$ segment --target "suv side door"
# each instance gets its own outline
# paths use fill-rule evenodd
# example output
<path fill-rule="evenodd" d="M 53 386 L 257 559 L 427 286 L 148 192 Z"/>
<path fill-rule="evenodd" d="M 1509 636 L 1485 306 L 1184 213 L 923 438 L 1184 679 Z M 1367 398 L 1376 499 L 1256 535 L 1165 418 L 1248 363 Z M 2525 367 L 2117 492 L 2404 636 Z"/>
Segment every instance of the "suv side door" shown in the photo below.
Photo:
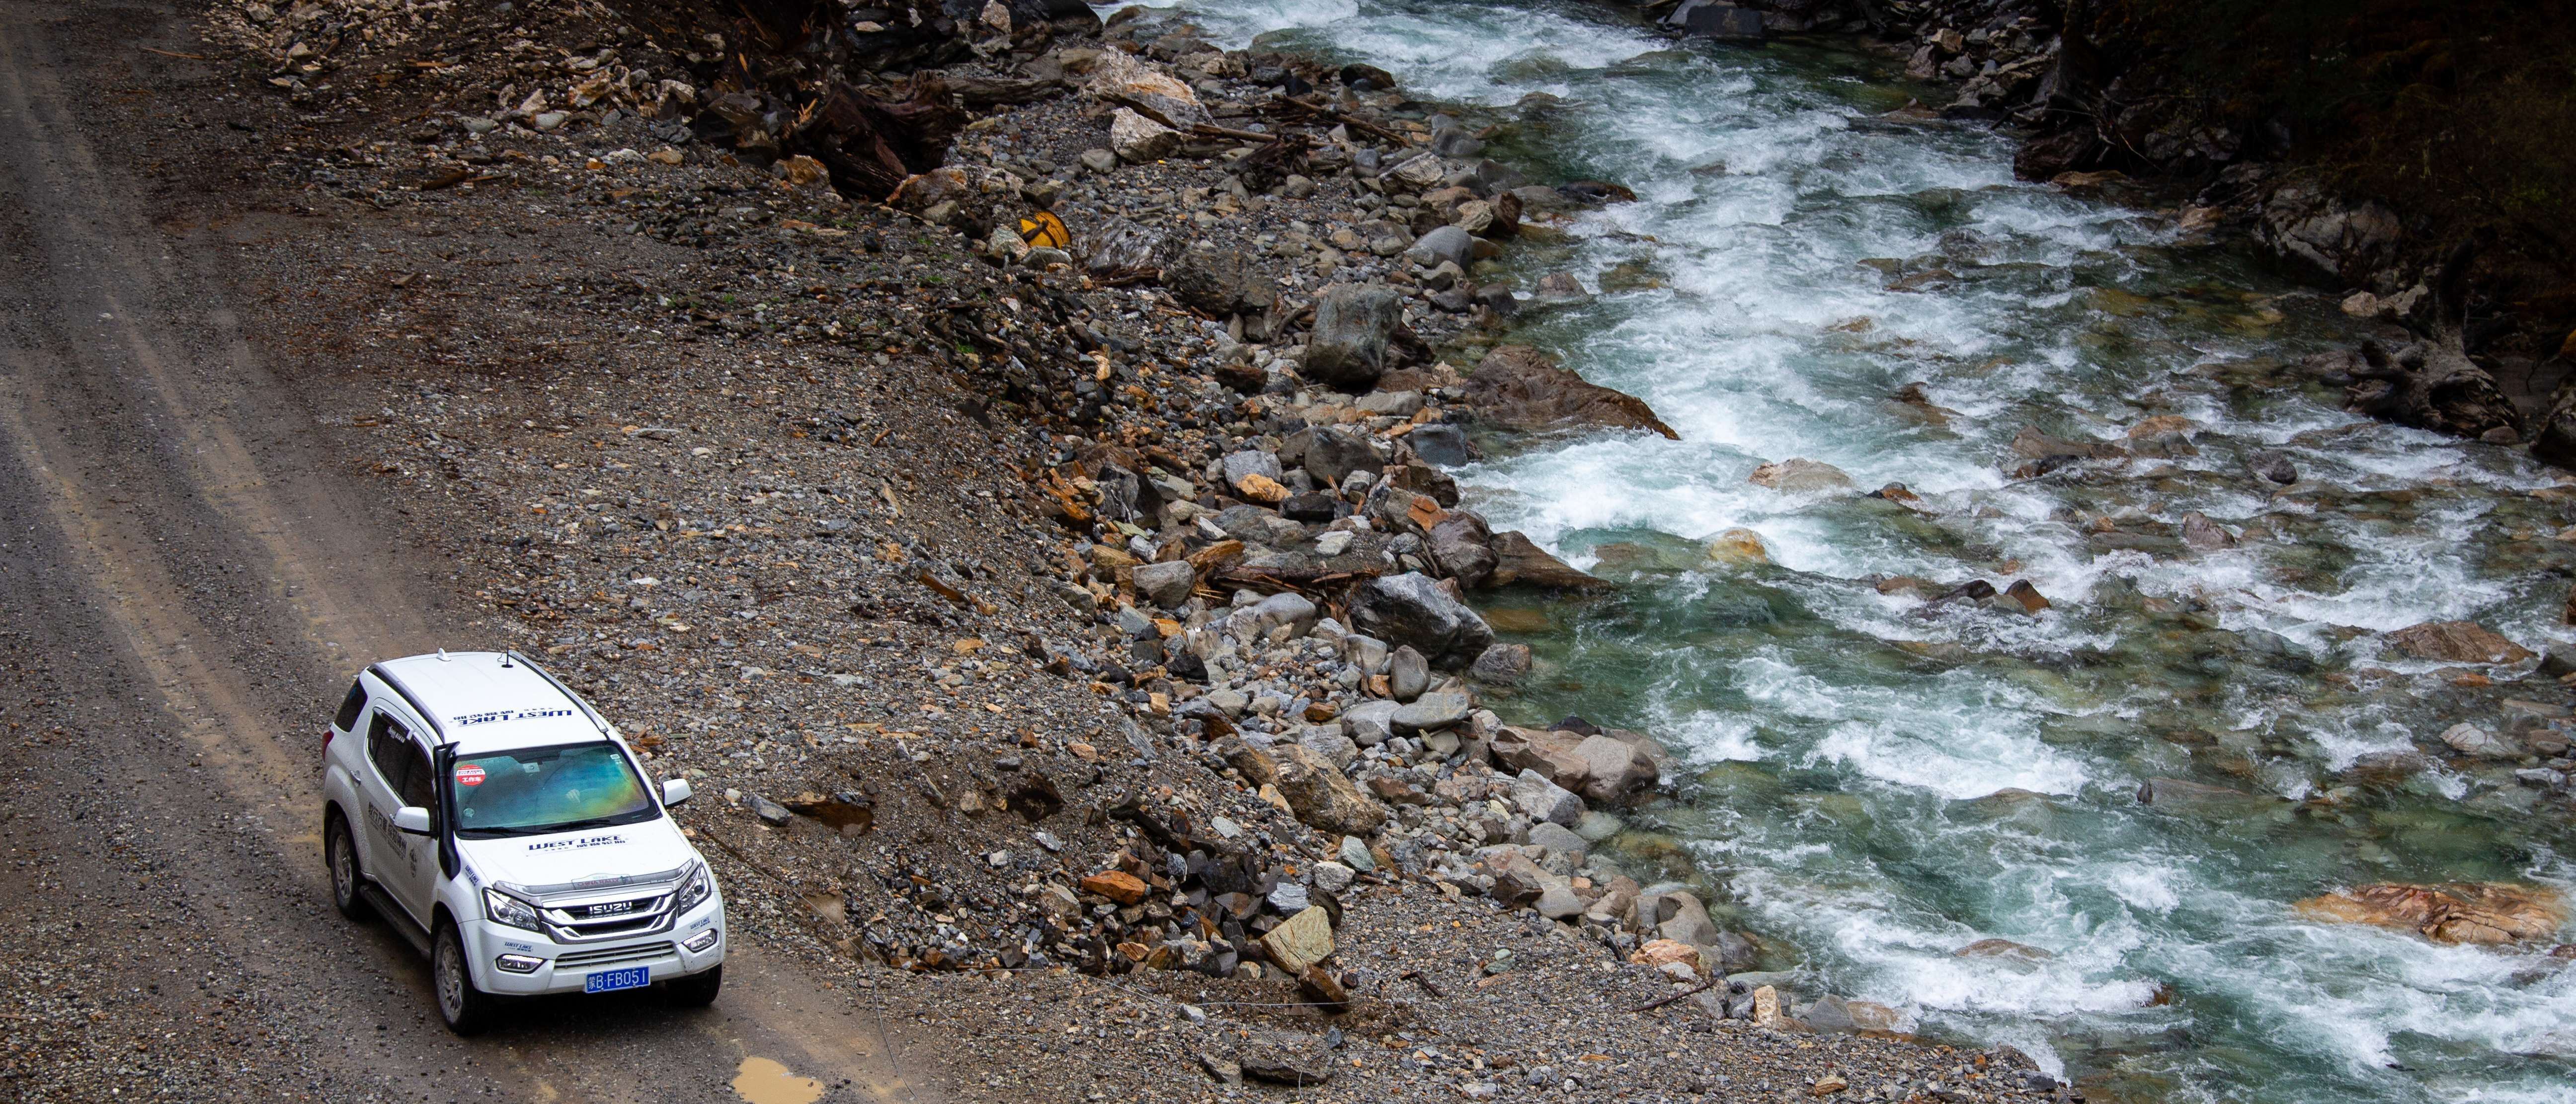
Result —
<path fill-rule="evenodd" d="M 403 722 L 380 708 L 370 718 L 367 731 L 368 768 L 360 773 L 366 805 L 368 872 L 416 921 L 426 924 L 431 881 L 437 868 L 434 838 L 401 832 L 392 822 L 395 811 L 412 804 L 430 808 L 433 826 L 438 820 L 429 756 Z"/>

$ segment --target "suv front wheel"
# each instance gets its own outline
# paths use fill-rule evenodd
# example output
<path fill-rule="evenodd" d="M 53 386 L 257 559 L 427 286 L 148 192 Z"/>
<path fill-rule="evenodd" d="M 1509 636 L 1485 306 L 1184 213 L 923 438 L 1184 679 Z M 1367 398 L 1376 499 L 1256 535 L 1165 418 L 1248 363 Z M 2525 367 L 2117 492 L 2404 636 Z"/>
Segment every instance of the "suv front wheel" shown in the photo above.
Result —
<path fill-rule="evenodd" d="M 700 973 L 665 982 L 668 1000 L 679 1007 L 702 1007 L 712 1004 L 718 996 L 722 981 L 722 966 L 718 965 Z"/>
<path fill-rule="evenodd" d="M 438 1007 L 445 1025 L 458 1036 L 477 1035 L 489 1025 L 496 999 L 475 986 L 459 931 L 454 923 L 442 921 L 435 936 L 432 957 L 432 979 Z"/>

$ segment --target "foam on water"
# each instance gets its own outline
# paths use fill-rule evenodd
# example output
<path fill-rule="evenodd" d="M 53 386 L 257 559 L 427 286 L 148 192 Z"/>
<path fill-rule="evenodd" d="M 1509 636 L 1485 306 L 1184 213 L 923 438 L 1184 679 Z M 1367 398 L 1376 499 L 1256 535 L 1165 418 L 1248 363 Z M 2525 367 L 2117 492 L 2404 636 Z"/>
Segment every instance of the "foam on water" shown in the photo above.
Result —
<path fill-rule="evenodd" d="M 1524 124 L 1534 174 L 1619 180 L 1642 200 L 1581 213 L 1520 277 L 1564 271 L 1601 294 L 1590 306 L 1530 314 L 1519 333 L 1594 381 L 1643 397 L 1683 440 L 1635 434 L 1513 444 L 1454 474 L 1488 520 L 1628 584 L 1618 600 L 1558 612 L 1566 630 L 1533 637 L 1544 675 L 1505 715 L 1575 712 L 1654 730 L 1694 766 L 1689 808 L 1639 818 L 1684 838 L 1711 878 L 1716 913 L 1794 946 L 1811 989 L 1890 1003 L 1926 1032 L 2013 1045 L 2111 1098 L 2222 1101 L 2576 1101 L 2553 1028 L 2576 1017 L 2576 975 L 2532 954 L 2437 946 L 2410 934 L 2302 921 L 2289 903 L 2354 882 L 2555 878 L 2556 837 L 2489 776 L 2442 770 L 2327 807 L 2280 799 L 2334 793 L 2372 753 L 2412 749 L 2444 720 L 2414 703 L 2318 680 L 2317 672 L 2387 665 L 2376 634 L 2430 619 L 2475 619 L 2528 644 L 2573 640 L 2548 589 L 2488 554 L 2499 527 L 2536 524 L 2505 504 L 2552 482 L 2528 463 L 2416 431 L 2365 422 L 2286 388 L 2254 397 L 2194 370 L 2257 356 L 2287 362 L 2349 336 L 2327 298 L 2266 282 L 2232 256 L 2183 243 L 2169 220 L 2014 180 L 2007 140 L 1973 128 L 1879 119 L 1905 99 L 1869 61 L 1786 44 L 1755 52 L 1667 43 L 1600 6 L 1436 0 L 1191 0 L 1186 13 L 1226 43 L 1294 46 L 1390 68 L 1414 95 L 1503 109 L 1535 91 L 1562 98 L 1552 120 Z M 2017 479 L 2016 433 L 2117 441 L 2144 418 L 2168 413 L 2200 427 L 2190 452 L 2074 478 Z M 1744 482 L 1758 464 L 1796 456 L 1838 465 L 1863 489 L 1899 481 L 1927 499 L 1922 515 L 1840 494 L 1784 495 Z M 2035 617 L 1882 595 L 1867 577 L 1905 574 L 1933 582 L 2027 579 L 2057 605 Z M 2102 545 L 2094 533 L 2170 534 L 2194 511 L 2245 534 L 2234 549 Z M 1692 543 L 1734 526 L 1760 533 L 1772 565 L 1721 569 Z M 2278 489 L 2242 474 L 2254 449 L 2282 449 L 2304 482 Z M 1991 937 L 2050 951 L 2035 962 L 1954 953 Z M 2139 804 L 2140 782 L 2164 776 L 2220 787 Z M 1889 395 L 1918 382 L 1947 423 L 1890 408 Z"/>

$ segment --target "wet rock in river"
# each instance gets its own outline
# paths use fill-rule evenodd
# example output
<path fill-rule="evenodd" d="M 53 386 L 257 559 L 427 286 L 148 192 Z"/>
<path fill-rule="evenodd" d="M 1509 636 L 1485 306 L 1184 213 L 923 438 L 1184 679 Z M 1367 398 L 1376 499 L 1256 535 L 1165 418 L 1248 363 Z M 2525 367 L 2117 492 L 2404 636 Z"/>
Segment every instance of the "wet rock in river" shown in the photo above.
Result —
<path fill-rule="evenodd" d="M 2451 726 L 2440 734 L 2440 740 L 2460 754 L 2478 758 L 2502 760 L 2517 759 L 2523 755 L 2523 748 L 2474 724 L 2462 723 Z"/>
<path fill-rule="evenodd" d="M 1640 792 L 1652 789 L 1659 781 L 1660 773 L 1654 760 L 1636 745 L 1608 734 L 1597 734 L 1584 738 L 1573 750 L 1574 756 L 1583 763 L 1584 773 L 1580 794 L 1588 801 L 1603 804 L 1621 802 Z"/>
<path fill-rule="evenodd" d="M 1737 527 L 1724 530 L 1704 542 L 1705 557 L 1710 561 L 1731 566 L 1751 566 L 1769 563 L 1767 551 L 1759 535 L 1748 529 Z"/>
<path fill-rule="evenodd" d="M 1711 0 L 1685 0 L 1662 21 L 1665 28 L 1688 37 L 1703 38 L 1724 42 L 1761 43 L 1767 35 L 1762 12 Z"/>
<path fill-rule="evenodd" d="M 1954 957 L 1998 961 L 2033 967 L 2056 956 L 2044 949 L 2000 938 L 1988 938 L 1976 941 L 1953 952 Z"/>
<path fill-rule="evenodd" d="M 2234 817 L 2276 808 L 2285 803 L 2276 796 L 2250 793 L 2245 791 L 2170 778 L 2159 777 L 2147 780 L 2137 792 L 2138 801 L 2171 811 L 2206 817 Z"/>
<path fill-rule="evenodd" d="M 2225 528 L 2201 513 L 2195 511 L 2184 514 L 2180 526 L 2181 538 L 2186 547 L 2196 551 L 2213 551 L 2233 547 L 2237 540 Z"/>
<path fill-rule="evenodd" d="M 1809 493 L 1851 489 L 1855 485 L 1849 475 L 1834 465 L 1802 458 L 1793 458 L 1787 460 L 1765 463 L 1757 467 L 1748 478 L 1748 482 L 1785 493 Z"/>
<path fill-rule="evenodd" d="M 2298 473 L 2296 467 L 2285 453 L 2275 450 L 2258 450 L 2247 457 L 2246 466 L 2249 473 L 2259 479 L 2284 486 L 2298 482 Z"/>
<path fill-rule="evenodd" d="M 1643 401 L 1614 390 L 1590 384 L 1540 351 L 1526 346 L 1501 346 L 1489 352 L 1466 382 L 1466 399 L 1485 423 L 1527 432 L 1574 429 L 1644 429 L 1678 441 L 1678 434 L 1659 419 Z"/>
<path fill-rule="evenodd" d="M 1433 525 L 1425 537 L 1434 561 L 1446 577 L 1456 580 L 1460 586 L 1472 588 L 1484 585 L 1495 569 L 1497 558 L 1490 547 L 1491 534 L 1480 515 L 1461 509 L 1450 514 Z"/>
<path fill-rule="evenodd" d="M 1494 535 L 1489 545 L 1497 560 L 1485 583 L 1492 587 L 1523 585 L 1559 589 L 1585 591 L 1607 589 L 1608 582 L 1576 569 L 1539 548 L 1520 531 L 1507 531 Z"/>
<path fill-rule="evenodd" d="M 2298 901 L 2292 908 L 2304 918 L 2331 922 L 2356 923 L 2412 930 L 2437 943 L 2494 946 L 2551 938 L 2566 918 L 2566 905 L 2557 891 L 2543 887 L 2487 882 L 2442 885 L 2374 884 Z"/>
<path fill-rule="evenodd" d="M 2388 634 L 2387 641 L 2400 652 L 2411 657 L 2441 662 L 2476 664 L 2515 664 L 2533 658 L 2534 653 L 2493 631 L 2468 621 L 2422 622 Z"/>
<path fill-rule="evenodd" d="M 1479 682 L 1496 686 L 1515 686 L 1526 679 L 1532 668 L 1532 654 L 1528 644 L 1498 643 L 1486 649 L 1471 665 L 1470 676 Z"/>
<path fill-rule="evenodd" d="M 1404 441 L 1423 462 L 1441 467 L 1460 467 L 1474 459 L 1474 451 L 1463 429 L 1457 425 L 1445 423 L 1424 424 L 1404 436 Z"/>

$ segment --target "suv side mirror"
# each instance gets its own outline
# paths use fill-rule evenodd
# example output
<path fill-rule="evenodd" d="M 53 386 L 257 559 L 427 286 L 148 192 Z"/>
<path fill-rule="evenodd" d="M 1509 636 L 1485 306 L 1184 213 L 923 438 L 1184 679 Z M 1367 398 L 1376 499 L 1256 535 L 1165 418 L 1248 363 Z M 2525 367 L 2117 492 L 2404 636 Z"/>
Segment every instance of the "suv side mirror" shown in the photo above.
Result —
<path fill-rule="evenodd" d="M 414 835 L 427 836 L 432 834 L 431 822 L 429 810 L 424 807 L 414 806 L 406 806 L 397 810 L 392 818 L 394 826 L 401 832 Z"/>
<path fill-rule="evenodd" d="M 687 802 L 693 794 L 693 789 L 689 781 L 684 778 L 674 778 L 663 781 L 661 785 L 662 802 L 665 807 L 674 806 Z"/>

